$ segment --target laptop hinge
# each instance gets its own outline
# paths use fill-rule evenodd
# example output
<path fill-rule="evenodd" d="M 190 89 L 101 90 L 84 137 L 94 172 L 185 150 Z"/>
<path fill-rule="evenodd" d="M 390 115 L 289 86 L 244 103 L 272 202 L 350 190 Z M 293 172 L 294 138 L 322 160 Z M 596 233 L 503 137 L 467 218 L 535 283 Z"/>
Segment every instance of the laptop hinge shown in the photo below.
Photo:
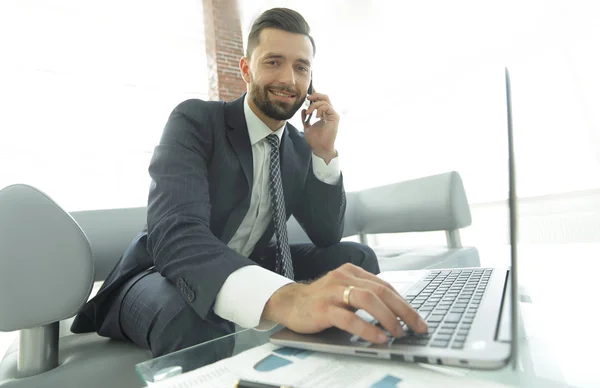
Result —
<path fill-rule="evenodd" d="M 499 311 L 499 315 L 497 321 L 496 330 L 494 338 L 496 341 L 511 343 L 511 327 L 510 322 L 511 314 L 510 291 L 511 284 L 510 277 L 510 270 L 507 270 L 505 279 L 504 283 L 504 287 L 502 295 L 502 300 L 501 307 Z"/>

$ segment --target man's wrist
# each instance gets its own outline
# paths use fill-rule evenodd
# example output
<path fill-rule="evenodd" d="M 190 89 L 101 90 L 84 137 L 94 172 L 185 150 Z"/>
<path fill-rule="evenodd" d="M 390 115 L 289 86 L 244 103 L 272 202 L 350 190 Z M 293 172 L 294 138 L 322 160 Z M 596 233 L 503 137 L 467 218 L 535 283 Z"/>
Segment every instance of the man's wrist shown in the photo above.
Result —
<path fill-rule="evenodd" d="M 337 150 L 333 149 L 334 150 L 329 150 L 313 149 L 313 153 L 318 157 L 324 160 L 326 164 L 330 164 L 331 160 L 338 156 L 338 154 Z"/>
<path fill-rule="evenodd" d="M 296 283 L 290 283 L 280 288 L 270 297 L 265 305 L 261 319 L 270 321 L 285 325 L 284 318 L 289 314 L 286 310 L 292 306 L 292 301 L 293 295 L 296 289 L 303 286 L 303 285 Z"/>

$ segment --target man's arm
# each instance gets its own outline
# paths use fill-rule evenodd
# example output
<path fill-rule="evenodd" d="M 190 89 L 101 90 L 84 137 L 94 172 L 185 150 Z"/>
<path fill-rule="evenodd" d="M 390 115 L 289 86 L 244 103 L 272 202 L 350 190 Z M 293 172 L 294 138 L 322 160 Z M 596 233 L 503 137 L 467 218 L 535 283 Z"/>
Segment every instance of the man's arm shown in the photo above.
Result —
<path fill-rule="evenodd" d="M 312 151 L 312 159 L 299 206 L 295 209 L 293 214 L 308 236 L 316 246 L 322 247 L 339 243 L 343 235 L 344 219 L 346 204 L 346 199 L 343 184 L 343 179 L 339 169 L 337 152 L 334 145 L 340 117 L 334 109 L 328 96 L 316 92 L 307 97 L 312 103 L 308 109 L 301 112 L 305 138 Z M 305 121 L 305 117 L 317 110 L 317 116 L 320 120 L 311 125 Z"/>
<path fill-rule="evenodd" d="M 344 219 L 346 203 L 341 173 L 339 169 L 337 157 L 327 165 L 323 159 L 313 153 L 311 163 L 299 206 L 294 211 L 294 216 L 314 244 L 319 247 L 323 247 L 339 243 L 343 235 Z"/>
<path fill-rule="evenodd" d="M 149 169 L 152 180 L 149 194 L 147 219 L 148 225 L 148 238 L 147 247 L 154 260 L 155 268 L 178 288 L 184 298 L 203 319 L 216 318 L 211 312 L 216 298 L 222 286 L 231 273 L 254 262 L 231 249 L 214 235 L 209 228 L 211 209 L 207 166 L 212 148 L 212 123 L 207 109 L 212 108 L 195 99 L 181 103 L 170 115 L 159 144 L 155 149 Z"/>
<path fill-rule="evenodd" d="M 234 272 L 229 276 L 218 294 L 214 307 L 214 312 L 221 317 L 227 320 L 232 321 L 244 328 L 255 328 L 258 330 L 269 330 L 277 323 L 261 318 L 265 305 L 271 296 L 282 287 L 294 281 L 290 279 L 256 265 L 250 265 L 242 268 Z"/>

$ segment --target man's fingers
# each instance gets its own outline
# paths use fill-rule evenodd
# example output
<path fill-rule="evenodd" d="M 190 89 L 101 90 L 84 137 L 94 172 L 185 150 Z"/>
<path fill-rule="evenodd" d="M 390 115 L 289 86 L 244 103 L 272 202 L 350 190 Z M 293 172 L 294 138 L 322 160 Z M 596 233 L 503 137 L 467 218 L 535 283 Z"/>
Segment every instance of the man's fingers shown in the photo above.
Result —
<path fill-rule="evenodd" d="M 306 112 L 307 115 L 311 114 L 314 110 L 319 109 L 318 114 L 319 112 L 319 117 L 322 112 L 324 107 L 330 107 L 330 106 L 327 102 L 323 101 L 318 101 L 313 103 L 308 107 L 308 108 Z"/>
<path fill-rule="evenodd" d="M 313 89 L 313 93 L 307 96 L 307 99 L 310 101 L 316 102 L 317 101 L 324 101 L 331 105 L 331 102 L 329 96 L 325 94 L 319 93 L 314 92 L 314 87 Z"/>
<path fill-rule="evenodd" d="M 349 296 L 349 303 L 351 307 L 365 310 L 371 315 L 392 335 L 396 337 L 402 336 L 403 332 L 396 315 L 384 302 L 381 298 L 368 288 L 357 287 L 352 289 Z"/>
<path fill-rule="evenodd" d="M 354 282 L 356 288 L 352 289 L 352 295 L 356 297 L 352 301 L 352 305 L 363 309 L 375 317 L 383 325 L 387 328 L 386 323 L 373 313 L 376 311 L 377 305 L 368 300 L 357 300 L 362 297 L 368 298 L 362 291 L 368 291 L 375 295 L 382 305 L 386 306 L 394 316 L 400 318 L 413 330 L 418 333 L 423 333 L 427 331 L 427 326 L 423 320 L 419 315 L 407 302 L 388 287 L 384 285 L 364 279 L 357 278 Z M 366 307 L 359 306 L 358 303 L 365 306 Z"/>
<path fill-rule="evenodd" d="M 382 330 L 358 317 L 356 314 L 343 308 L 333 307 L 330 311 L 330 324 L 351 334 L 357 335 L 367 341 L 380 344 L 388 341 L 388 337 Z"/>
<path fill-rule="evenodd" d="M 358 266 L 352 265 L 345 265 L 344 269 L 349 276 L 353 276 L 355 279 L 348 279 L 349 283 L 355 286 L 369 289 L 379 296 L 389 309 L 404 321 L 410 328 L 419 333 L 427 331 L 427 327 L 419 315 L 399 294 L 391 285 L 373 274 L 366 271 Z M 365 310 L 370 313 L 368 309 Z"/>

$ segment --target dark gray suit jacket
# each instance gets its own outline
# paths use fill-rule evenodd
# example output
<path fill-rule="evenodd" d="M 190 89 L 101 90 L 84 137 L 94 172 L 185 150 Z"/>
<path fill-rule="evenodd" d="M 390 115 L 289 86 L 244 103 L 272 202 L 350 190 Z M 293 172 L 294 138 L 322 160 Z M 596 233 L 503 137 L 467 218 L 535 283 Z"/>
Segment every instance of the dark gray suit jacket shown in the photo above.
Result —
<path fill-rule="evenodd" d="M 121 302 L 117 291 L 131 278 L 153 267 L 176 286 L 184 298 L 203 320 L 221 320 L 212 310 L 217 295 L 228 276 L 239 268 L 256 263 L 272 270 L 275 264 L 266 261 L 262 255 L 274 232 L 272 221 L 249 258 L 236 253 L 226 245 L 239 227 L 249 208 L 253 178 L 253 156 L 245 117 L 242 97 L 230 103 L 188 100 L 178 105 L 170 115 L 159 144 L 155 149 L 149 169 L 152 182 L 149 193 L 146 228 L 134 239 L 105 281 L 97 295 L 87 303 L 77 316 L 71 328 L 74 333 L 94 331 L 113 337 L 121 337 L 108 327 L 118 327 L 118 317 L 109 315 L 110 305 Z M 312 172 L 312 152 L 302 133 L 288 123 L 280 145 L 282 183 L 287 217 L 293 214 L 314 244 L 323 247 L 337 243 L 341 240 L 346 202 L 342 181 L 336 185 L 328 185 L 317 179 Z"/>

